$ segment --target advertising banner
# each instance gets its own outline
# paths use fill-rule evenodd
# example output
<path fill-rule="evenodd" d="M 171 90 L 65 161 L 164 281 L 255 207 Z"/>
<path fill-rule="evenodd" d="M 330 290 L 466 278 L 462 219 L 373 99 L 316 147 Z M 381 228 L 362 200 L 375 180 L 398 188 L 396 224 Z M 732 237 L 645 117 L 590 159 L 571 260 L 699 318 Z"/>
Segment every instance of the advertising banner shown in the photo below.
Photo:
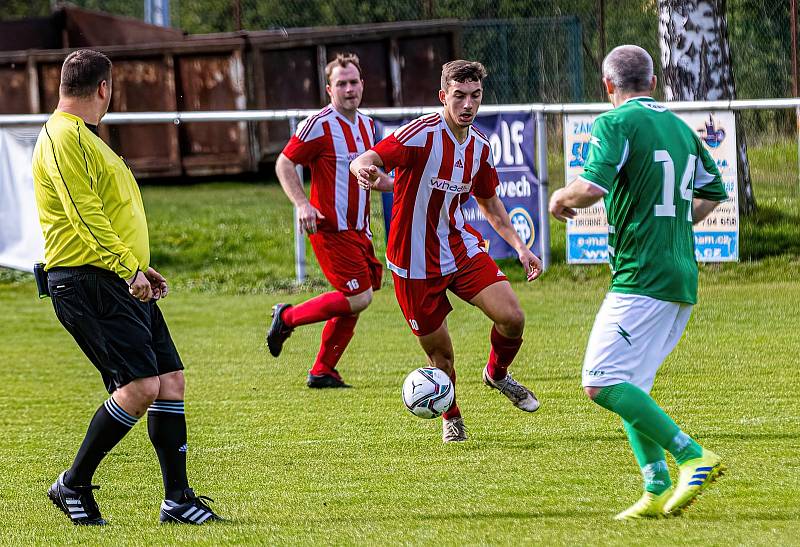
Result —
<path fill-rule="evenodd" d="M 702 222 L 694 226 L 695 252 L 698 261 L 707 262 L 737 261 L 739 256 L 739 232 L 735 119 L 734 113 L 730 111 L 717 112 L 699 112 L 677 113 L 698 135 L 716 162 L 722 176 L 729 198 Z M 608 263 L 607 238 L 607 224 L 604 205 L 602 200 L 591 207 L 578 210 L 576 217 L 567 221 L 567 262 L 572 264 L 589 263 Z M 595 115 L 564 115 L 565 185 L 583 172 L 583 167 L 589 152 L 589 141 Z"/>
<path fill-rule="evenodd" d="M 487 136 L 491 144 L 492 152 L 500 183 L 497 192 L 508 212 L 513 226 L 520 237 L 537 256 L 542 256 L 541 225 L 539 206 L 539 180 L 535 172 L 535 116 L 530 113 L 514 113 L 479 116 L 475 121 L 476 128 Z M 473 197 L 462 206 L 466 222 L 481 233 L 488 245 L 489 254 L 494 258 L 517 257 L 516 253 L 492 228 L 479 209 L 476 201 Z M 394 130 L 411 120 L 381 120 L 377 118 L 379 138 L 390 135 Z M 383 198 L 384 217 L 388 236 L 392 202 L 392 193 L 384 193 Z"/>
<path fill-rule="evenodd" d="M 34 143 L 39 130 L 38 126 L 34 129 L 0 129 L 0 266 L 33 272 L 33 264 L 44 259 L 44 239 L 36 206 L 31 165 Z"/>

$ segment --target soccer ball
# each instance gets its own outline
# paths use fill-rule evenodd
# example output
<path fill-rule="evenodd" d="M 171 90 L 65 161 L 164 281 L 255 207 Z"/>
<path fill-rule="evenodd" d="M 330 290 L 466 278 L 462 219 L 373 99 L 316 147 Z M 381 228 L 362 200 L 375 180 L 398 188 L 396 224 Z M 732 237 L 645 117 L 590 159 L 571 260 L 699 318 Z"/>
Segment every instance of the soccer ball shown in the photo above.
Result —
<path fill-rule="evenodd" d="M 447 374 L 438 368 L 424 367 L 412 371 L 406 378 L 403 384 L 402 393 L 403 402 L 412 413 L 421 418 L 429 419 L 437 417 L 450 408 L 453 403 L 455 395 L 453 385 Z"/>

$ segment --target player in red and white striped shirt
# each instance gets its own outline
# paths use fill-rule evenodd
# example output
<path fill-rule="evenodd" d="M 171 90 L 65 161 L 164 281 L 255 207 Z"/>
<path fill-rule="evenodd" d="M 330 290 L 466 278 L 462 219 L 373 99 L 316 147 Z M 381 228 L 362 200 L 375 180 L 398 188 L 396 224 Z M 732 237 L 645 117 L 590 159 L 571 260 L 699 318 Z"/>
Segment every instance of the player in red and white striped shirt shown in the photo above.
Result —
<path fill-rule="evenodd" d="M 393 274 L 396 296 L 405 317 L 432 365 L 444 370 L 455 383 L 454 355 L 445 317 L 453 310 L 446 296 L 446 290 L 478 307 L 494 322 L 490 336 L 491 348 L 483 376 L 484 382 L 504 394 L 521 410 L 534 412 L 540 404 L 531 391 L 511 378 L 507 370 L 522 345 L 524 314 L 510 283 L 482 247 L 480 234 L 465 222 L 462 206 L 473 194 L 483 214 L 500 236 L 516 249 L 530 282 L 541 274 L 541 263 L 519 238 L 496 191 L 498 180 L 488 139 L 472 126 L 482 98 L 482 81 L 487 72 L 480 63 L 460 60 L 444 64 L 439 97 L 444 106 L 443 112 L 424 116 L 403 127 L 352 162 L 350 168 L 365 189 L 381 184 L 379 167 L 396 171 L 394 183 L 394 202 L 386 260 Z M 466 431 L 456 403 L 443 416 L 443 441 L 466 441 Z"/>
<path fill-rule="evenodd" d="M 374 254 L 369 227 L 369 190 L 361 188 L 349 170 L 350 161 L 373 146 L 375 141 L 375 127 L 372 119 L 358 112 L 363 92 L 363 81 L 358 57 L 353 54 L 340 54 L 325 67 L 328 83 L 326 87 L 332 103 L 306 120 L 291 138 L 276 162 L 276 173 L 285 192 L 297 209 L 300 228 L 307 232 L 323 273 L 335 289 L 298 305 L 278 304 L 273 307 L 273 319 L 267 334 L 267 342 L 272 356 L 278 356 L 286 339 L 297 326 L 326 321 L 318 356 L 308 375 L 307 386 L 314 388 L 348 388 L 335 368 L 353 335 L 358 316 L 371 302 L 373 291 L 380 288 L 383 267 Z M 307 198 L 296 169 L 296 165 L 309 165 L 311 170 L 311 197 Z M 391 180 L 381 173 L 377 189 L 391 189 Z"/>

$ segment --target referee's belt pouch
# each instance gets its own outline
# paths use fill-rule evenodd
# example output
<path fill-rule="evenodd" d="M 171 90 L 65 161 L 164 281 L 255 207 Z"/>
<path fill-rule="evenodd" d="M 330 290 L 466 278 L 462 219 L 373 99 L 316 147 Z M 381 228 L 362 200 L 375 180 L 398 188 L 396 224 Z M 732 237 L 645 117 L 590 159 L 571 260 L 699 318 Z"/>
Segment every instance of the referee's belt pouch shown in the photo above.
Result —
<path fill-rule="evenodd" d="M 36 263 L 34 266 L 34 275 L 36 282 L 38 293 L 40 299 L 45 298 L 50 296 L 47 273 L 45 270 L 45 263 Z"/>

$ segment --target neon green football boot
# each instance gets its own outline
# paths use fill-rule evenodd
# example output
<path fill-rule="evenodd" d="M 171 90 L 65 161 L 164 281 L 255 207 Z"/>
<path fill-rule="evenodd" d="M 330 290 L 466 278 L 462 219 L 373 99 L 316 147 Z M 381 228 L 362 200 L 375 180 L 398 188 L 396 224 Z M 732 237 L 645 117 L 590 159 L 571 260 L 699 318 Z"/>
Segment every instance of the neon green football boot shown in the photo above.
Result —
<path fill-rule="evenodd" d="M 708 486 L 724 473 L 726 469 L 719 456 L 703 448 L 703 455 L 699 458 L 692 459 L 679 466 L 679 476 L 678 483 L 671 498 L 667 502 L 664 508 L 665 513 L 669 516 L 677 516 L 695 501 L 698 495 Z"/>
<path fill-rule="evenodd" d="M 674 491 L 670 488 L 660 494 L 656 494 L 651 492 L 645 491 L 642 497 L 633 505 L 624 511 L 616 515 L 614 519 L 619 521 L 639 519 L 658 519 L 666 517 L 664 507 Z"/>

